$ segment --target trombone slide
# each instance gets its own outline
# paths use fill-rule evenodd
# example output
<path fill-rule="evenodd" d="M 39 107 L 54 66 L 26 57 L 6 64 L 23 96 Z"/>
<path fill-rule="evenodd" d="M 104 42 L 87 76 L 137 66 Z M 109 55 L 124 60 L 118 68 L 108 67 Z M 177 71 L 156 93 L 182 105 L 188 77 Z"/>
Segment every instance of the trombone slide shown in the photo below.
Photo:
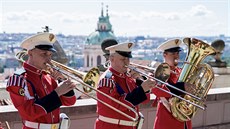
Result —
<path fill-rule="evenodd" d="M 170 84 L 163 81 L 154 77 L 150 76 L 147 74 L 142 72 L 135 68 L 131 66 L 127 66 L 128 68 L 137 72 L 144 75 L 145 76 L 149 78 L 153 79 L 162 84 L 164 84 L 181 92 L 191 96 L 198 100 L 200 100 L 202 99 L 192 94 L 182 90 L 172 85 L 170 85 Z M 182 97 L 173 93 L 171 93 L 171 92 L 164 89 L 156 85 L 156 89 L 157 88 L 163 91 L 176 97 L 189 103 L 203 110 L 205 109 L 205 108 L 197 104 L 185 99 L 185 98 Z"/>

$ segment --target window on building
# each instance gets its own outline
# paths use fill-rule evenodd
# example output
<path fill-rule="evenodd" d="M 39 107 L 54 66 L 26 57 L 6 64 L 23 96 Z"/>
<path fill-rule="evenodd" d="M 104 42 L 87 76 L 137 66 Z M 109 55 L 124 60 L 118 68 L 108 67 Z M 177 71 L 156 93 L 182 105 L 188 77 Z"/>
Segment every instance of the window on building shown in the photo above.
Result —
<path fill-rule="evenodd" d="M 91 67 L 93 67 L 93 56 L 91 59 Z"/>
<path fill-rule="evenodd" d="M 97 57 L 97 66 L 101 64 L 101 56 L 99 54 Z"/>
<path fill-rule="evenodd" d="M 89 67 L 89 55 L 87 55 L 87 67 Z"/>

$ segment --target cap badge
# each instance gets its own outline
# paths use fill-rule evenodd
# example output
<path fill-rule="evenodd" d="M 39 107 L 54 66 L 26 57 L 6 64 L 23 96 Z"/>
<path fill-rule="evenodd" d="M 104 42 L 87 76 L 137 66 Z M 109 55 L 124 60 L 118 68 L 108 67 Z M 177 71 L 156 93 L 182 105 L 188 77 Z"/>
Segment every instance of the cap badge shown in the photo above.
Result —
<path fill-rule="evenodd" d="M 18 91 L 21 96 L 24 96 L 25 94 L 25 92 L 23 88 L 20 88 L 19 91 Z"/>
<path fill-rule="evenodd" d="M 54 35 L 52 34 L 50 34 L 49 37 L 50 42 L 54 39 Z"/>
<path fill-rule="evenodd" d="M 128 48 L 131 48 L 132 44 L 133 43 L 128 43 Z"/>

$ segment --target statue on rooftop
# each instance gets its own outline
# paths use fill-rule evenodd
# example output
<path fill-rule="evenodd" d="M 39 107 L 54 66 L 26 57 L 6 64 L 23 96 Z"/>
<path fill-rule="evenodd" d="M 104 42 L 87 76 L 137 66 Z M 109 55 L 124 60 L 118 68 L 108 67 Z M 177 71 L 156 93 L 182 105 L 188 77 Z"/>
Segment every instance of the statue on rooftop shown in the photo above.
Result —
<path fill-rule="evenodd" d="M 207 63 L 209 64 L 213 67 L 226 67 L 227 65 L 227 63 L 226 62 L 221 60 L 221 55 L 223 54 L 222 50 L 223 51 L 225 46 L 225 42 L 223 40 L 219 39 L 215 40 L 211 43 L 211 46 L 215 48 L 216 50 L 216 54 L 214 55 L 215 61 L 216 62 L 210 61 Z"/>

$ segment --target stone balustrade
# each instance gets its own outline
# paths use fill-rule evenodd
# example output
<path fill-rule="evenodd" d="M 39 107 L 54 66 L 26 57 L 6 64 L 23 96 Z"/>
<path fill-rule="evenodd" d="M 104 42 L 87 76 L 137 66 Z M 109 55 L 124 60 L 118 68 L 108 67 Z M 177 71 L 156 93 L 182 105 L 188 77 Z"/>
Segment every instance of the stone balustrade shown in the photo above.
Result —
<path fill-rule="evenodd" d="M 230 87 L 225 87 L 227 88 L 215 88 L 210 90 L 208 94 L 206 103 L 207 107 L 208 108 L 204 111 L 203 111 L 199 109 L 197 113 L 193 118 L 193 128 L 196 129 L 230 129 Z M 96 119 L 97 116 L 96 111 L 96 101 L 92 99 L 84 99 L 80 100 L 77 100 L 76 104 L 74 106 L 68 107 L 62 107 L 60 111 L 65 113 L 70 117 L 71 121 L 71 125 L 70 129 L 93 129 L 94 123 Z M 22 123 L 19 115 L 17 111 L 12 104 L 9 106 L 0 106 L 0 120 L 3 124 L 4 127 L 4 122 L 6 121 L 10 124 L 10 129 L 17 129 L 21 128 Z M 155 119 L 156 111 L 156 107 L 152 107 L 151 105 L 155 97 L 154 95 L 151 95 L 151 102 L 147 104 L 143 105 L 141 105 L 141 111 L 145 117 L 145 121 L 142 129 L 152 129 L 153 127 L 153 123 Z"/>

